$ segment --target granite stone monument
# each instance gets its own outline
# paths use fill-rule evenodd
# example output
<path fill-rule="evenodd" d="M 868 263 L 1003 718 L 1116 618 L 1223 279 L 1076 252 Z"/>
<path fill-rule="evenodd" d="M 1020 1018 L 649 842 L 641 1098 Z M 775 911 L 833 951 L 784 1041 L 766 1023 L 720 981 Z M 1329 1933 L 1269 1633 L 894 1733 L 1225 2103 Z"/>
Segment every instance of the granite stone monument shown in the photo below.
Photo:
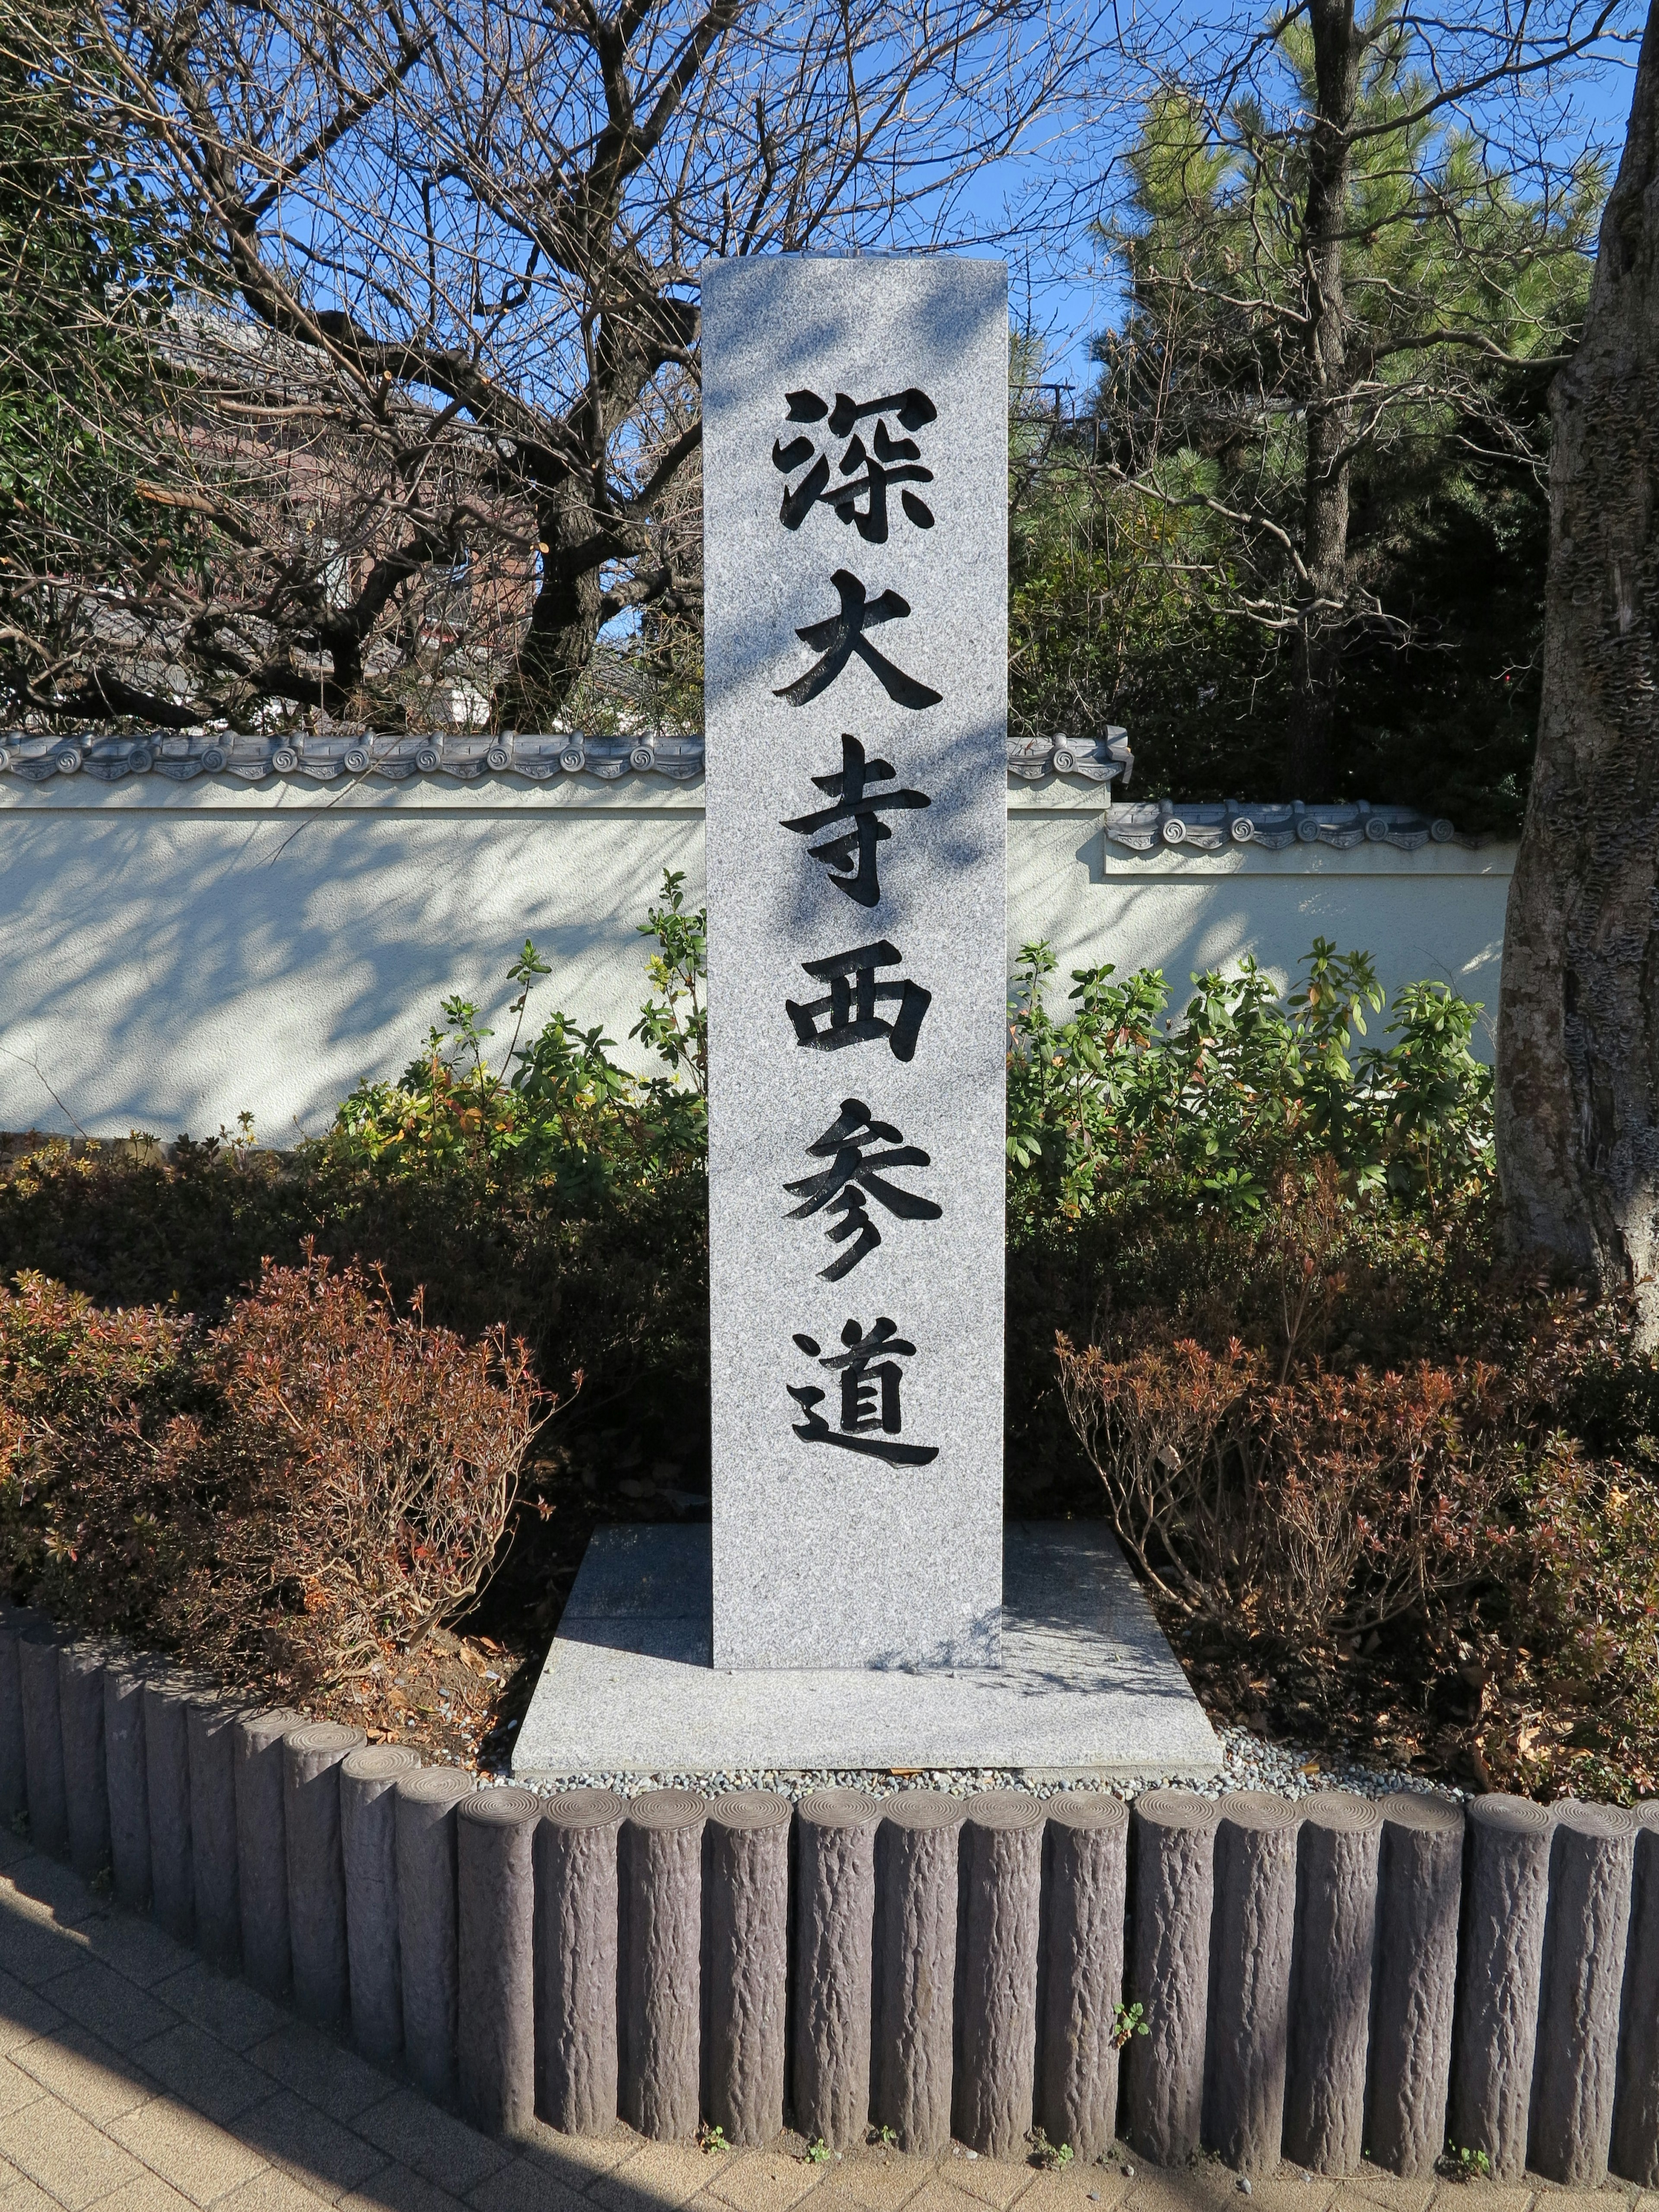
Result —
<path fill-rule="evenodd" d="M 1007 318 L 1003 264 L 956 258 L 781 258 L 726 261 L 702 275 L 713 1404 L 713 1657 L 716 1668 L 981 1668 L 998 1660 L 1002 1575 Z"/>

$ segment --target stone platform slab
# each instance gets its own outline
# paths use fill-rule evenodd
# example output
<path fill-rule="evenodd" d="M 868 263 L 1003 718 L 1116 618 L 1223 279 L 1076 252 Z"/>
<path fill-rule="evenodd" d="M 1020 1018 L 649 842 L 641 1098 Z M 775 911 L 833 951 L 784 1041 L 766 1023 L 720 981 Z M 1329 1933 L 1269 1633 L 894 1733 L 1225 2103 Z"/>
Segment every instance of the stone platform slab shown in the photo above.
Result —
<path fill-rule="evenodd" d="M 598 1531 L 589 1545 L 517 1741 L 513 1772 L 526 1781 L 599 1773 L 875 1769 L 1013 1769 L 1040 1778 L 1218 1774 L 1221 1747 L 1110 1532 L 1097 1522 L 1011 1523 L 1005 1531 L 1002 1662 L 994 1668 L 715 1671 L 711 1663 L 709 1531 L 707 1526 L 616 1527 Z"/>

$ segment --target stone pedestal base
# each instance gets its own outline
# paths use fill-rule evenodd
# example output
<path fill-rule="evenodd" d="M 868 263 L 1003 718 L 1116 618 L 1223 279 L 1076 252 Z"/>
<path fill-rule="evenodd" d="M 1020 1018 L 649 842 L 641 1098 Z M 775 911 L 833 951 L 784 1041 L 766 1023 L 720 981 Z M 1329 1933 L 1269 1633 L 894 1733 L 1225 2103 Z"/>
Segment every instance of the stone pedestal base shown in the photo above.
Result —
<path fill-rule="evenodd" d="M 585 1557 L 517 1741 L 513 1770 L 517 1779 L 565 1779 L 582 1774 L 876 1769 L 1017 1769 L 1036 1778 L 1218 1774 L 1221 1747 L 1109 1532 L 1098 1523 L 1011 1523 L 1005 1531 L 1003 1661 L 996 1668 L 916 1672 L 896 1669 L 716 1671 L 711 1667 L 709 1529 L 705 1526 L 618 1527 L 598 1532 Z"/>

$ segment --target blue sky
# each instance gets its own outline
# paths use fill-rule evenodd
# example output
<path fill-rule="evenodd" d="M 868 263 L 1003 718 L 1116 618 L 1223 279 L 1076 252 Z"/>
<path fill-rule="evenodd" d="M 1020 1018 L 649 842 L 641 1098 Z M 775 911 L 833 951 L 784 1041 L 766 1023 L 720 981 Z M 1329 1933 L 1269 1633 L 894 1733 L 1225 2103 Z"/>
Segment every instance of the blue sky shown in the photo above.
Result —
<path fill-rule="evenodd" d="M 1120 305 L 1117 282 L 1091 235 L 1086 216 L 1108 204 L 1112 185 L 1105 172 L 1123 124 L 1079 119 L 1024 161 L 1006 162 L 984 173 L 962 211 L 991 234 L 1011 228 L 1016 233 L 994 247 L 1008 258 L 1012 316 L 1042 336 L 1045 349 L 1044 376 L 1073 386 L 1074 399 L 1081 400 L 1093 377 L 1088 341 L 1115 321 Z M 1608 44 L 1596 59 L 1578 65 L 1550 141 L 1551 152 L 1565 159 L 1593 143 L 1607 149 L 1616 167 L 1633 87 L 1635 46 Z M 1056 176 L 1066 179 L 1079 211 L 1061 238 L 1045 240 L 1018 230 L 1018 212 L 1023 197 L 1052 185 Z M 1196 40 L 1216 21 L 1226 1 L 1184 0 L 1182 13 Z M 1627 19 L 1639 29 L 1640 12 L 1632 3 Z"/>

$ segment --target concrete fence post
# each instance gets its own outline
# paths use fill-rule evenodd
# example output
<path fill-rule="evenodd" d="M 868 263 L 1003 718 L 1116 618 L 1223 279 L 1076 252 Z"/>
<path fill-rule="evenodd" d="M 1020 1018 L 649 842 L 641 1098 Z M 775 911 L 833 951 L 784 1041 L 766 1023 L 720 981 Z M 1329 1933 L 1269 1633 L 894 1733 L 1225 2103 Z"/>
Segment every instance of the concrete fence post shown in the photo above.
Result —
<path fill-rule="evenodd" d="M 876 1840 L 876 1917 L 873 1954 L 872 2120 L 893 2130 L 899 2149 L 930 2156 L 947 2148 L 951 2134 L 955 1987 L 963 1803 L 945 1795 L 920 1791 L 901 1793 L 884 1800 Z"/>
<path fill-rule="evenodd" d="M 18 1638 L 24 1746 L 31 1840 L 37 1849 L 58 1858 L 66 1857 L 70 1845 L 59 1687 L 59 1642 L 50 1624 L 38 1620 L 25 1629 Z"/>
<path fill-rule="evenodd" d="M 628 1801 L 610 1790 L 582 1790 L 547 1799 L 534 1837 L 536 2109 L 538 2117 L 560 2131 L 574 2136 L 602 2136 L 614 2130 L 619 2112 L 618 1987 L 618 1844 Z"/>
<path fill-rule="evenodd" d="M 1465 1825 L 1462 1807 L 1426 1793 L 1400 1793 L 1380 1801 L 1382 1829 L 1379 1870 L 1377 1947 L 1368 2089 L 1367 2149 L 1375 2163 L 1406 2179 L 1430 2178 L 1444 2148 L 1453 2045 Z"/>
<path fill-rule="evenodd" d="M 710 1804 L 704 1830 L 705 1872 L 703 1983 L 706 2012 L 703 2106 L 708 2117 L 734 2146 L 769 2143 L 783 2128 L 786 2075 L 790 1802 L 775 1793 L 748 1790 L 723 1796 Z"/>
<path fill-rule="evenodd" d="M 280 1708 L 244 1712 L 234 1723 L 232 1760 L 237 1842 L 238 1894 L 243 1973 L 251 1984 L 268 1997 L 280 2001 L 289 1994 L 291 1980 L 287 1866 L 283 1737 L 306 1724 L 304 1714 Z"/>
<path fill-rule="evenodd" d="M 86 1639 L 61 1647 L 58 1659 L 69 1856 L 81 1879 L 89 1881 L 111 1863 L 110 1828 L 104 1728 L 104 1670 L 108 1647 Z"/>
<path fill-rule="evenodd" d="M 1039 2029 L 1036 2116 L 1050 2143 L 1067 2146 L 1085 2163 L 1103 2155 L 1115 2138 L 1120 2070 L 1115 2022 L 1123 1988 L 1129 1811 L 1121 1800 L 1092 1793 L 1065 1792 L 1048 1799 L 1044 1839 L 1043 1923 L 1039 1976 Z"/>
<path fill-rule="evenodd" d="M 421 1766 L 418 1753 L 408 1747 L 386 1744 L 366 1747 L 349 1753 L 339 1767 L 342 1851 L 345 1882 L 350 2013 L 354 2045 L 366 2057 L 377 2062 L 395 2058 L 403 2047 L 402 2000 L 396 1869 L 396 1783 Z"/>
<path fill-rule="evenodd" d="M 620 2102 L 623 2118 L 641 2133 L 659 2141 L 694 2136 L 699 2119 L 701 2069 L 702 1832 L 708 1801 L 696 1792 L 665 1790 L 644 1794 L 629 1803 L 620 1837 L 619 1986 L 621 1994 Z"/>
<path fill-rule="evenodd" d="M 148 1911 L 151 1899 L 149 1829 L 143 1715 L 144 1671 L 141 1662 L 123 1660 L 106 1665 L 102 1678 L 104 1747 L 114 1895 L 131 1911 Z"/>
<path fill-rule="evenodd" d="M 142 1693 L 153 1914 L 165 1930 L 180 1942 L 190 1943 L 195 1934 L 186 1700 L 200 1685 L 179 1669 L 159 1668 L 146 1674 Z"/>
<path fill-rule="evenodd" d="M 1204 2118 L 1205 2141 L 1228 2166 L 1247 2172 L 1277 2166 L 1281 2154 L 1288 2054 L 1291 1964 L 1296 1909 L 1299 1808 L 1290 1801 L 1264 1793 L 1240 1792 L 1221 1797 L 1216 1835 Z"/>
<path fill-rule="evenodd" d="M 349 2012 L 349 1950 L 337 1770 L 347 1756 L 367 1742 L 362 1729 L 320 1721 L 291 1729 L 283 1736 L 283 1826 L 288 1885 L 288 1911 L 293 2002 L 297 2011 L 316 2023 L 332 2026 L 344 2022 Z"/>
<path fill-rule="evenodd" d="M 953 2100 L 954 2132 L 968 2146 L 998 2160 L 1021 2155 L 1035 2118 L 1037 1996 L 1045 1806 L 1030 1793 L 988 1790 L 966 1800 L 961 1850 L 959 1941 L 957 1966 L 957 2057 Z"/>
<path fill-rule="evenodd" d="M 882 1801 L 854 1790 L 810 1795 L 798 1805 L 794 1826 L 794 1918 L 790 2099 L 795 2125 L 810 2143 L 822 2140 L 832 2151 L 862 2142 L 870 2112 L 876 1832 Z"/>
<path fill-rule="evenodd" d="M 1614 2107 L 1621 1998 L 1632 1898 L 1636 1824 L 1633 1814 L 1621 1808 L 1586 1805 L 1570 1800 L 1555 1803 L 1538 2029 L 1539 2054 L 1532 2087 L 1528 2163 L 1549 2179 L 1579 2189 L 1597 2189 L 1607 2176 Z M 1659 1989 L 1651 2000 L 1659 2009 Z"/>
<path fill-rule="evenodd" d="M 411 2078 L 425 2094 L 443 2102 L 454 2100 L 458 2080 L 456 2045 L 459 1999 L 456 1806 L 475 1789 L 475 1778 L 459 1769 L 434 1768 L 406 1775 L 395 1784 L 397 1882 L 404 2063 Z"/>
<path fill-rule="evenodd" d="M 1650 2189 L 1659 2187 L 1659 1799 L 1647 1801 L 1637 1808 L 1632 1902 L 1625 1965 L 1617 2085 L 1611 2165 L 1617 2175 Z"/>
<path fill-rule="evenodd" d="M 27 1813 L 27 1779 L 18 1638 L 28 1620 L 15 1609 L 8 1609 L 0 1619 L 0 1819 L 8 1826 Z"/>
<path fill-rule="evenodd" d="M 532 1790 L 497 1786 L 477 1791 L 457 1805 L 458 1987 L 457 2053 L 460 2109 L 465 2118 L 484 2132 L 511 2138 L 527 2134 L 534 2119 L 534 1834 L 544 1802 Z"/>
<path fill-rule="evenodd" d="M 1158 2165 L 1182 2165 L 1200 2147 L 1218 1805 L 1190 1793 L 1172 1790 L 1148 1792 L 1134 1801 L 1132 1821 L 1133 1923 L 1128 1995 L 1144 2007 L 1147 2034 L 1133 2036 L 1128 2044 L 1128 2128 L 1133 2147 Z"/>
<path fill-rule="evenodd" d="M 191 1695 L 185 1705 L 190 1786 L 190 1840 L 197 1946 L 211 1963 L 226 1972 L 234 1972 L 240 1960 L 241 1937 L 234 1763 L 234 1732 L 241 1708 L 212 1690 Z"/>
<path fill-rule="evenodd" d="M 1364 2122 L 1382 1818 L 1376 1802 L 1345 1791 L 1316 1792 L 1298 1801 L 1297 1887 L 1284 2142 L 1285 2154 L 1317 2173 L 1340 2175 L 1359 2171 L 1365 2145 Z"/>
<path fill-rule="evenodd" d="M 1553 1816 L 1548 1808 L 1527 1800 L 1496 1793 L 1473 1800 L 1468 1808 L 1467 1865 L 1449 2133 L 1456 2148 L 1483 2153 L 1500 2180 L 1517 2183 L 1524 2174 L 1549 1881 Z"/>

